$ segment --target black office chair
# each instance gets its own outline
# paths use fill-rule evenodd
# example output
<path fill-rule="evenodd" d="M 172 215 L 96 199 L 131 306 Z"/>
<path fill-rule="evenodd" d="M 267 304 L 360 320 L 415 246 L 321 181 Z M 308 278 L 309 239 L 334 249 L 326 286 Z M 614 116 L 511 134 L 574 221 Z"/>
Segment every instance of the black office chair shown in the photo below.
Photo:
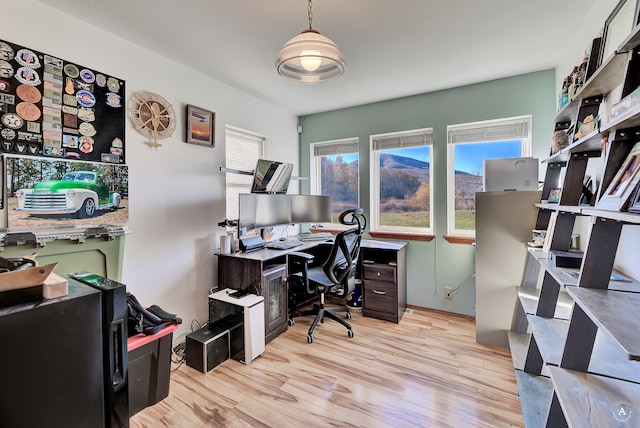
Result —
<path fill-rule="evenodd" d="M 292 311 L 289 315 L 288 325 L 294 325 L 294 318 L 299 316 L 316 315 L 308 331 L 307 338 L 308 343 L 313 343 L 313 333 L 317 324 L 327 318 L 334 320 L 347 328 L 348 337 L 353 337 L 354 333 L 350 324 L 334 314 L 338 312 L 346 312 L 346 318 L 350 319 L 351 315 L 346 308 L 325 308 L 325 292 L 340 296 L 346 296 L 355 289 L 355 277 L 360 249 L 361 238 L 366 228 L 366 219 L 361 208 L 347 210 L 341 213 L 339 217 L 340 224 L 355 226 L 337 234 L 326 258 L 318 260 L 319 256 L 301 252 L 295 252 L 289 253 L 289 282 L 298 281 L 305 286 L 309 294 L 319 294 L 320 302 L 313 305 L 313 309 L 302 311 Z"/>

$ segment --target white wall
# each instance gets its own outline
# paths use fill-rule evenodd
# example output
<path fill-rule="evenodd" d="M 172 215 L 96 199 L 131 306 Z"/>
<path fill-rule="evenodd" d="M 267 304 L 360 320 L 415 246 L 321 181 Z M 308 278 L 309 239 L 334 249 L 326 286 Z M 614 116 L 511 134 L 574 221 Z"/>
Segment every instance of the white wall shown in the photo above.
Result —
<path fill-rule="evenodd" d="M 224 125 L 228 124 L 258 133 L 267 137 L 266 157 L 293 163 L 298 165 L 298 140 L 296 116 L 140 47 L 33 0 L 3 2 L 0 38 L 92 68 L 122 79 L 126 82 L 126 95 L 122 102 L 127 103 L 133 93 L 144 90 L 158 93 L 174 105 L 178 119 L 178 127 L 172 138 L 161 141 L 162 147 L 152 148 L 144 143 L 145 138 L 136 132 L 127 117 L 126 124 L 126 163 L 129 169 L 130 234 L 126 235 L 122 280 L 144 305 L 156 304 L 183 317 L 184 324 L 176 335 L 176 339 L 189 332 L 192 319 L 204 322 L 207 318 L 207 291 L 217 285 L 217 260 L 213 252 L 223 231 L 216 223 L 225 219 L 225 177 L 218 169 L 225 164 Z M 186 103 L 216 112 L 216 144 L 214 149 L 184 143 Z M 216 55 L 204 49 L 203 54 Z"/>

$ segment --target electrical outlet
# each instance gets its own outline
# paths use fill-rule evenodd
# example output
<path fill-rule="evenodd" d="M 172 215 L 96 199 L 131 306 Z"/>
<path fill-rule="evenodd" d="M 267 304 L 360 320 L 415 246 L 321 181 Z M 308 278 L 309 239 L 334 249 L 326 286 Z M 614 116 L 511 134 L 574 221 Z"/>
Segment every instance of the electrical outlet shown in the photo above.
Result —
<path fill-rule="evenodd" d="M 451 287 L 446 287 L 445 290 L 445 297 L 450 299 L 452 298 L 452 294 L 453 290 Z"/>

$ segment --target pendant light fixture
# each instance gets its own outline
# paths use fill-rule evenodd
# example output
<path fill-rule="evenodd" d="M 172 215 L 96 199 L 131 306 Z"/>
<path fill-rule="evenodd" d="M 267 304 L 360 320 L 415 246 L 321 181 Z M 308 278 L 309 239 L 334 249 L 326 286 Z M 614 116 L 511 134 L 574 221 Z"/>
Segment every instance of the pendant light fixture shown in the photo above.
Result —
<path fill-rule="evenodd" d="M 276 67 L 279 74 L 284 77 L 302 83 L 322 83 L 337 78 L 344 72 L 345 64 L 344 55 L 335 43 L 312 28 L 312 1 L 308 0 L 308 12 L 309 28 L 285 43 L 278 53 L 276 60 Z"/>

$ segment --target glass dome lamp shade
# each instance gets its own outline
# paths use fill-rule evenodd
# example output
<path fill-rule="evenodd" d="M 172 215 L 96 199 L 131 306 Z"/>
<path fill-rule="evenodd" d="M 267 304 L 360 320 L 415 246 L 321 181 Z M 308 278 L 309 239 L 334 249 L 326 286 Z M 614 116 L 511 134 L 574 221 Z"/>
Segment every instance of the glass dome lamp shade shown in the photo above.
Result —
<path fill-rule="evenodd" d="M 276 60 L 276 67 L 279 74 L 284 77 L 301 83 L 320 83 L 334 79 L 342 75 L 346 64 L 343 53 L 333 41 L 312 29 L 307 29 L 287 42 L 279 51 Z"/>

